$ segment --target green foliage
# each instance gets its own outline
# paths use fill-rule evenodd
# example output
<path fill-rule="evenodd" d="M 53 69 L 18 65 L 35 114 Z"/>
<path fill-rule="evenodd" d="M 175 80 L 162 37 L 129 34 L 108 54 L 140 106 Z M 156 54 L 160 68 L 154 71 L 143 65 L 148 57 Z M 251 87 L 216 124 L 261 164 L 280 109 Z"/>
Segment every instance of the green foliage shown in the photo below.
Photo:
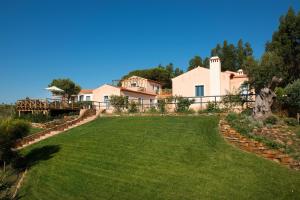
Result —
<path fill-rule="evenodd" d="M 225 110 L 227 111 L 231 111 L 235 108 L 239 106 L 242 106 L 244 102 L 244 99 L 243 101 L 241 94 L 240 96 L 239 92 L 235 92 L 237 93 L 230 93 L 222 97 L 221 102 L 224 107 Z"/>
<path fill-rule="evenodd" d="M 22 119 L 30 122 L 37 123 L 45 123 L 51 121 L 55 119 L 58 119 L 63 117 L 63 115 L 56 116 L 46 115 L 42 113 L 35 113 L 33 114 L 29 113 L 27 114 L 23 114 L 19 117 L 20 116 L 16 115 L 13 117 L 17 119 Z"/>
<path fill-rule="evenodd" d="M 165 113 L 166 111 L 166 100 L 164 99 L 158 99 L 157 102 L 158 109 L 160 113 Z"/>
<path fill-rule="evenodd" d="M 282 60 L 276 53 L 272 52 L 265 52 L 260 61 L 256 62 L 253 61 L 253 62 L 248 65 L 246 70 L 249 76 L 249 83 L 253 89 L 254 88 L 255 88 L 257 94 L 263 87 L 269 86 L 268 85 L 271 81 L 273 77 L 273 76 L 282 77 L 283 71 L 282 73 L 281 69 L 277 67 L 282 64 Z"/>
<path fill-rule="evenodd" d="M 131 113 L 137 113 L 139 110 L 139 106 L 138 108 L 139 104 L 138 104 L 134 101 L 130 101 L 128 105 L 128 112 Z"/>
<path fill-rule="evenodd" d="M 204 111 L 205 112 L 212 113 L 216 113 L 221 112 L 221 110 L 217 104 L 218 103 L 216 103 L 212 101 L 208 101 L 206 108 Z"/>
<path fill-rule="evenodd" d="M 174 71 L 174 67 L 172 63 L 170 63 L 164 67 L 160 65 L 154 68 L 147 69 L 141 70 L 135 70 L 130 72 L 126 75 L 122 77 L 122 81 L 123 80 L 132 76 L 137 76 L 152 80 L 157 81 L 161 83 L 163 88 L 172 88 L 172 83 L 171 79 L 183 73 L 183 71 L 177 67 Z"/>
<path fill-rule="evenodd" d="M 226 119 L 232 127 L 240 133 L 244 135 L 251 135 L 252 130 L 257 126 L 257 125 L 253 119 L 252 118 L 252 117 L 242 115 L 235 113 L 229 113 L 226 118 Z"/>
<path fill-rule="evenodd" d="M 300 19 L 300 11 L 297 15 L 294 10 L 290 7 L 286 15 L 282 16 L 280 19 L 280 23 L 278 29 L 273 34 L 271 42 L 267 43 L 266 48 L 266 52 L 274 52 L 282 61 L 277 67 L 281 73 L 279 77 L 283 78 L 283 83 L 282 81 L 283 86 L 284 86 L 293 81 L 300 78 Z"/>
<path fill-rule="evenodd" d="M 13 146 L 16 140 L 20 139 L 29 134 L 30 128 L 30 124 L 27 122 L 23 120 L 17 119 L 7 119 L 3 120 L 0 120 L 0 147 L 1 145 L 0 152 L 0 162 L 8 162 L 12 160 L 15 156 L 16 155 L 11 149 Z"/>
<path fill-rule="evenodd" d="M 199 56 L 194 56 L 189 62 L 189 66 L 187 70 L 188 71 L 189 71 L 199 66 L 202 67 L 203 67 L 203 62 L 201 57 Z"/>
<path fill-rule="evenodd" d="M 55 86 L 65 91 L 64 92 L 63 94 L 65 94 L 68 100 L 70 100 L 72 96 L 72 95 L 76 95 L 80 92 L 81 88 L 80 86 L 76 84 L 70 79 L 55 79 L 49 84 L 49 88 L 51 86 Z"/>
<path fill-rule="evenodd" d="M 247 68 L 247 72 L 249 76 L 249 82 L 254 89 L 258 92 L 264 87 L 269 84 L 273 76 L 281 77 L 283 81 L 279 85 L 283 87 L 295 80 L 300 78 L 300 23 L 300 12 L 296 15 L 292 8 L 290 8 L 285 16 L 280 17 L 280 23 L 277 31 L 273 33 L 272 41 L 266 44 L 266 51 L 262 57 L 259 62 L 252 62 L 248 63 Z"/>
<path fill-rule="evenodd" d="M 222 71 L 230 70 L 232 71 L 236 71 L 239 69 L 245 69 L 245 65 L 246 61 L 253 58 L 252 53 L 253 55 L 253 51 L 251 47 L 250 43 L 246 42 L 245 45 L 242 40 L 243 39 L 240 39 L 237 45 L 231 44 L 228 43 L 227 40 L 224 40 L 223 45 L 217 44 L 217 46 L 211 50 L 211 56 L 219 56 L 221 60 L 222 64 Z"/>
<path fill-rule="evenodd" d="M 6 118 L 13 117 L 13 116 L 15 113 L 15 107 L 14 105 L 0 104 L 0 119 L 2 118 Z"/>
<path fill-rule="evenodd" d="M 241 113 L 243 115 L 248 116 L 252 116 L 253 110 L 253 108 L 246 108 L 248 109 L 244 109 Z"/>
<path fill-rule="evenodd" d="M 192 103 L 194 103 L 194 99 L 191 100 L 187 98 L 181 97 L 176 97 L 176 112 L 185 112 L 189 111 L 189 108 Z"/>
<path fill-rule="evenodd" d="M 154 107 L 156 106 L 151 106 L 147 112 L 150 113 L 157 113 L 158 112 L 156 108 Z"/>
<path fill-rule="evenodd" d="M 124 110 L 128 105 L 128 98 L 125 96 L 111 95 L 110 98 L 110 103 L 114 108 L 116 112 L 122 112 L 123 108 Z"/>
<path fill-rule="evenodd" d="M 289 125 L 290 126 L 297 126 L 298 124 L 298 123 L 297 119 L 293 118 L 285 118 L 284 120 L 285 124 Z"/>
<path fill-rule="evenodd" d="M 226 119 L 232 128 L 233 128 L 241 134 L 242 134 L 257 141 L 261 142 L 265 144 L 271 148 L 277 149 L 279 148 L 283 148 L 284 146 L 280 144 L 266 138 L 262 136 L 253 135 L 252 132 L 254 128 L 261 128 L 263 125 L 264 124 L 259 121 L 254 120 L 251 116 L 247 116 L 243 114 L 231 113 L 229 113 L 226 118 Z M 270 123 L 274 123 L 277 119 L 277 117 L 275 121 L 274 118 L 270 118 Z"/>
<path fill-rule="evenodd" d="M 288 108 L 289 113 L 291 116 L 295 116 L 297 114 L 295 113 L 300 113 L 300 78 L 292 83 L 287 85 L 284 90 L 286 95 L 284 103 L 285 103 L 287 108 Z"/>
<path fill-rule="evenodd" d="M 272 115 L 268 117 L 264 120 L 265 125 L 266 124 L 270 124 L 273 125 L 277 124 L 278 120 L 278 118 L 276 116 Z"/>

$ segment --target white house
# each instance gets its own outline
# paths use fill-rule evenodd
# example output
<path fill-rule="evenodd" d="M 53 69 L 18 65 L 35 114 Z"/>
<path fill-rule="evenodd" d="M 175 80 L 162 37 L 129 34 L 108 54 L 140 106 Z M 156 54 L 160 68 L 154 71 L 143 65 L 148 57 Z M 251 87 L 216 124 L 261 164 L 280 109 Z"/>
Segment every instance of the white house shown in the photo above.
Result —
<path fill-rule="evenodd" d="M 238 70 L 238 72 L 234 72 L 230 71 L 221 72 L 221 62 L 219 57 L 211 57 L 210 60 L 210 67 L 209 69 L 202 67 L 198 67 L 172 79 L 172 95 L 175 96 L 191 97 L 212 96 L 216 96 L 225 95 L 229 93 L 232 93 L 238 90 L 243 83 L 248 80 L 248 77 L 244 74 L 242 70 Z"/>

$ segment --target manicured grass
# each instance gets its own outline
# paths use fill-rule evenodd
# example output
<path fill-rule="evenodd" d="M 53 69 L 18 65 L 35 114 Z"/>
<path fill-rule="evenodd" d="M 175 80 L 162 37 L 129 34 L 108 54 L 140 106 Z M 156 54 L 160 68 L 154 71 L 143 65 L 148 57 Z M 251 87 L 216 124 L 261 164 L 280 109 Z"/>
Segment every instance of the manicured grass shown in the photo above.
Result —
<path fill-rule="evenodd" d="M 22 152 L 29 160 L 31 165 L 20 192 L 21 198 L 30 200 L 39 199 L 125 199 L 222 199 L 296 199 L 300 197 L 300 172 L 293 171 L 267 160 L 239 150 L 229 145 L 222 139 L 217 130 L 218 118 L 214 116 L 190 117 L 134 117 L 102 118 L 49 139 L 30 147 Z"/>

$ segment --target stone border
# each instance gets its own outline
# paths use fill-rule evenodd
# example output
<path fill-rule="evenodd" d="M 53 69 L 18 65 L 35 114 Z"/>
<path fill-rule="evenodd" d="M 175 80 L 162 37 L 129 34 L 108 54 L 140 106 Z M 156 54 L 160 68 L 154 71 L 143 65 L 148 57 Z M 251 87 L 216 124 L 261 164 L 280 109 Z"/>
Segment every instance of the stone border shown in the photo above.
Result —
<path fill-rule="evenodd" d="M 224 119 L 221 119 L 219 123 L 219 129 L 225 140 L 237 147 L 243 150 L 251 153 L 255 153 L 257 155 L 266 159 L 271 160 L 277 163 L 288 167 L 292 169 L 299 170 L 300 170 L 300 162 L 295 160 L 287 154 L 280 150 L 270 148 L 266 144 L 259 142 L 255 140 L 242 135 L 232 128 L 230 126 Z"/>
<path fill-rule="evenodd" d="M 16 196 L 21 186 L 21 184 L 22 184 L 27 173 L 27 169 L 25 169 L 25 170 L 22 174 L 20 178 L 21 179 L 19 179 L 14 192 L 12 196 L 13 198 L 13 200 Z"/>

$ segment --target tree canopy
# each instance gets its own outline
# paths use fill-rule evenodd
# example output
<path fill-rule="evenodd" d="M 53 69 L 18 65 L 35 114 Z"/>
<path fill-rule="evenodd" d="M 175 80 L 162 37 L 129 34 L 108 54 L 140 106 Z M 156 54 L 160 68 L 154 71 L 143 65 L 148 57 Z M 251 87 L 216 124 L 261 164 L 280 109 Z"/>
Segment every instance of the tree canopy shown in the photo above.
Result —
<path fill-rule="evenodd" d="M 49 87 L 54 86 L 55 86 L 63 90 L 65 95 L 69 101 L 72 95 L 76 95 L 80 92 L 81 88 L 80 86 L 76 84 L 70 79 L 54 79 L 49 85 Z"/>
<path fill-rule="evenodd" d="M 300 78 L 300 12 L 296 15 L 293 9 L 289 8 L 287 14 L 281 17 L 279 26 L 277 30 L 273 34 L 272 41 L 266 43 L 266 50 L 262 57 L 258 61 L 252 60 L 246 60 L 246 65 L 244 66 L 250 79 L 249 82 L 252 87 L 256 89 L 257 93 L 262 88 L 266 86 L 271 81 L 273 76 L 276 76 L 282 78 L 282 82 L 280 84 L 281 87 L 284 87 L 288 84 Z"/>
<path fill-rule="evenodd" d="M 211 56 L 216 56 L 220 57 L 222 64 L 222 71 L 230 70 L 231 71 L 236 71 L 239 69 L 245 69 L 246 61 L 249 59 L 253 58 L 253 51 L 249 42 L 247 42 L 244 44 L 242 39 L 240 39 L 237 44 L 236 47 L 234 44 L 230 44 L 227 40 L 224 40 L 223 45 L 217 44 L 216 47 L 211 50 Z"/>
<path fill-rule="evenodd" d="M 138 76 L 152 80 L 162 83 L 162 87 L 170 89 L 172 86 L 172 84 L 171 79 L 183 73 L 183 72 L 180 68 L 176 67 L 174 70 L 174 67 L 172 63 L 167 64 L 169 65 L 164 66 L 160 65 L 156 67 L 148 69 L 138 70 L 131 71 L 126 75 L 122 77 L 122 81 L 123 80 L 132 76 Z"/>

